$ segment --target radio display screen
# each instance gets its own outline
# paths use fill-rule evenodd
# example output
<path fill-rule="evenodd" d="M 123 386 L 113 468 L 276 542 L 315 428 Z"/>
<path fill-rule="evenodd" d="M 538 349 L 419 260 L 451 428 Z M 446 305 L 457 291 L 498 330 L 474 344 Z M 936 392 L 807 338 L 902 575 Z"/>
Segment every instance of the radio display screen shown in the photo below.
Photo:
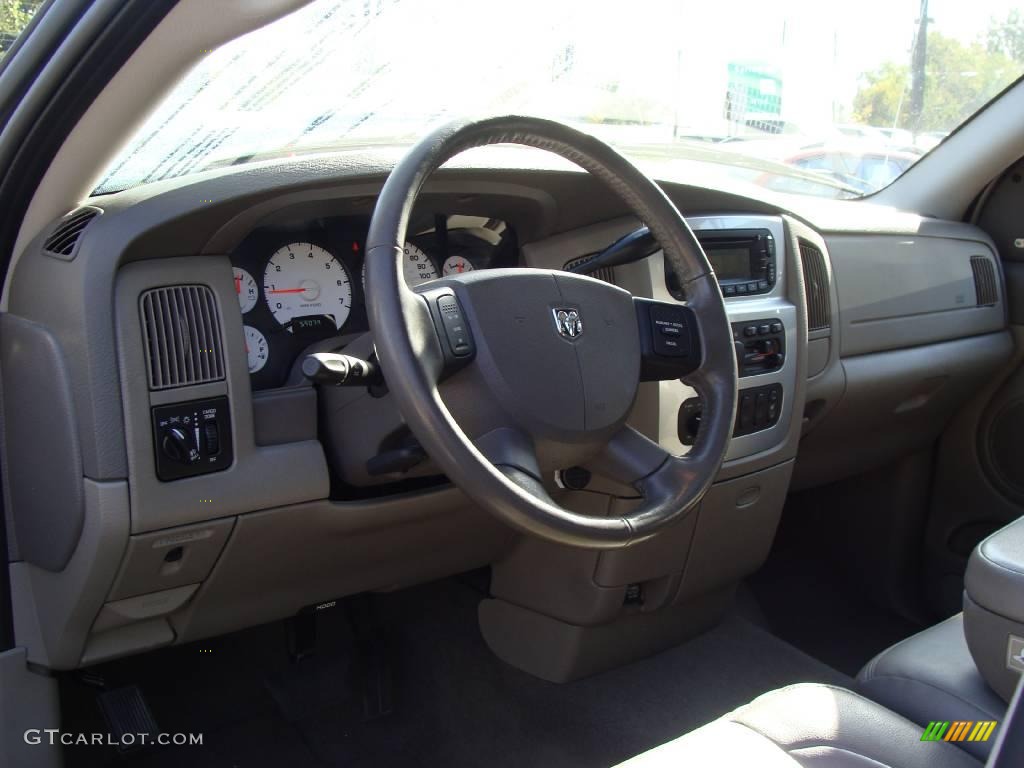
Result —
<path fill-rule="evenodd" d="M 772 233 L 765 229 L 735 229 L 731 230 L 708 230 L 698 231 L 697 236 L 705 252 L 725 297 L 746 296 L 766 293 L 772 290 L 776 280 L 775 247 Z M 665 264 L 666 286 L 670 294 L 679 301 L 686 301 L 686 293 L 666 259 Z"/>
<path fill-rule="evenodd" d="M 719 280 L 748 280 L 752 278 L 751 259 L 751 252 L 749 248 L 726 247 L 722 248 L 711 246 L 707 251 L 708 257 Z"/>

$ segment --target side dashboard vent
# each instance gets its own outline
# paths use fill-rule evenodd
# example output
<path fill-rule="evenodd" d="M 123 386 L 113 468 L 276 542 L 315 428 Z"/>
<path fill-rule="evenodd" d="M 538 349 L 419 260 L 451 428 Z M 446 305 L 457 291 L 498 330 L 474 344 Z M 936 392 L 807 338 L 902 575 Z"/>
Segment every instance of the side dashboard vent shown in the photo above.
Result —
<path fill-rule="evenodd" d="M 78 242 L 82 234 L 89 224 L 103 212 L 99 209 L 92 207 L 82 207 L 73 211 L 62 219 L 46 239 L 43 246 L 44 251 L 51 255 L 61 259 L 70 260 L 76 255 Z"/>
<path fill-rule="evenodd" d="M 824 256 L 818 248 L 802 240 L 798 244 L 804 276 L 809 331 L 828 330 L 831 326 L 831 308 L 829 278 Z"/>
<path fill-rule="evenodd" d="M 149 384 L 151 389 L 158 390 L 199 384 L 225 379 L 221 330 L 214 294 L 208 287 L 199 285 L 182 285 L 149 290 L 142 295 L 140 305 L 143 334 L 148 358 Z"/>
<path fill-rule="evenodd" d="M 975 255 L 970 257 L 970 264 L 973 275 L 976 293 L 976 306 L 991 306 L 998 303 L 998 289 L 996 273 L 991 259 L 981 255 Z"/>
<path fill-rule="evenodd" d="M 587 275 L 614 285 L 616 283 L 614 267 L 603 267 L 591 272 Z M 585 256 L 571 260 L 564 265 L 563 269 L 567 271 L 590 260 L 594 256 Z"/>

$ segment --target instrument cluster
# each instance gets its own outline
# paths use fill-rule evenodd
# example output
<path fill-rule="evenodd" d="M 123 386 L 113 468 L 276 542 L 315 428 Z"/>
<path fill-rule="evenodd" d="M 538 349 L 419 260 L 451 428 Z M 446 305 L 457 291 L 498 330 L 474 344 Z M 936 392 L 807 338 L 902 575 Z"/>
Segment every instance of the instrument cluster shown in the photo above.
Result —
<path fill-rule="evenodd" d="M 296 359 L 310 348 L 337 341 L 340 347 L 348 336 L 367 332 L 364 251 L 368 219 L 340 217 L 314 220 L 298 226 L 265 227 L 252 231 L 231 256 L 235 288 L 244 325 L 244 339 L 253 389 L 267 389 L 285 384 Z M 518 254 L 514 232 L 502 221 L 480 217 L 441 214 L 431 217 L 429 224 L 418 227 L 404 245 L 403 272 L 409 285 L 417 285 L 447 275 L 488 268 L 517 266 Z"/>

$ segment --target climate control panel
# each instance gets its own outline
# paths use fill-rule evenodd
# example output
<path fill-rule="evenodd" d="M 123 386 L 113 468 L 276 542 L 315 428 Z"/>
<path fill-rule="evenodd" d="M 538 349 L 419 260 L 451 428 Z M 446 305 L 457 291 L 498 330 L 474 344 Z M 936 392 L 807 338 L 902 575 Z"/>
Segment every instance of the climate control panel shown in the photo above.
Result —
<path fill-rule="evenodd" d="M 783 401 L 783 388 L 781 384 L 772 384 L 763 386 L 739 390 L 735 420 L 732 436 L 738 437 L 771 428 L 779 422 Z M 692 397 L 683 402 L 678 413 L 678 433 L 681 444 L 689 446 L 694 444 L 701 425 L 703 414 L 703 401 L 698 397 Z"/>
<path fill-rule="evenodd" d="M 773 384 L 764 386 L 740 390 L 737 405 L 737 412 L 733 435 L 736 437 L 769 428 L 777 424 L 781 410 L 783 393 L 783 388 L 781 384 Z"/>
<path fill-rule="evenodd" d="M 739 376 L 743 377 L 769 373 L 782 368 L 785 358 L 785 327 L 781 320 L 774 318 L 757 320 L 741 321 L 731 323 L 736 353 Z"/>
<path fill-rule="evenodd" d="M 224 470 L 231 465 L 233 457 L 228 398 L 224 397 L 153 407 L 152 412 L 153 429 L 157 476 L 163 482 Z"/>

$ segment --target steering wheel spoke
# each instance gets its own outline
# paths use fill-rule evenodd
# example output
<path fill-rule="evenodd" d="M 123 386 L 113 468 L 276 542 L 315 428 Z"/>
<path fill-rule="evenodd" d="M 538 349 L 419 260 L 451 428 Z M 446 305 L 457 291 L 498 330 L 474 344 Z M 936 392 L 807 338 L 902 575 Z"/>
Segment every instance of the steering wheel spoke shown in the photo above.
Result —
<path fill-rule="evenodd" d="M 604 449 L 587 467 L 606 478 L 627 485 L 634 486 L 653 474 L 674 457 L 657 443 L 630 426 L 625 426 L 609 440 Z"/>
<path fill-rule="evenodd" d="M 588 465 L 590 469 L 607 478 L 632 486 L 642 495 L 644 504 L 638 513 L 629 518 L 636 535 L 642 537 L 662 526 L 666 516 L 677 517 L 685 515 L 689 508 L 679 502 L 688 489 L 699 486 L 706 471 L 702 457 L 675 456 L 635 429 L 627 426 L 614 436 L 596 460 Z"/>
<path fill-rule="evenodd" d="M 501 427 L 490 431 L 473 441 L 477 448 L 495 467 L 512 469 L 530 476 L 539 481 L 541 474 L 533 440 L 525 431 L 515 427 Z"/>

